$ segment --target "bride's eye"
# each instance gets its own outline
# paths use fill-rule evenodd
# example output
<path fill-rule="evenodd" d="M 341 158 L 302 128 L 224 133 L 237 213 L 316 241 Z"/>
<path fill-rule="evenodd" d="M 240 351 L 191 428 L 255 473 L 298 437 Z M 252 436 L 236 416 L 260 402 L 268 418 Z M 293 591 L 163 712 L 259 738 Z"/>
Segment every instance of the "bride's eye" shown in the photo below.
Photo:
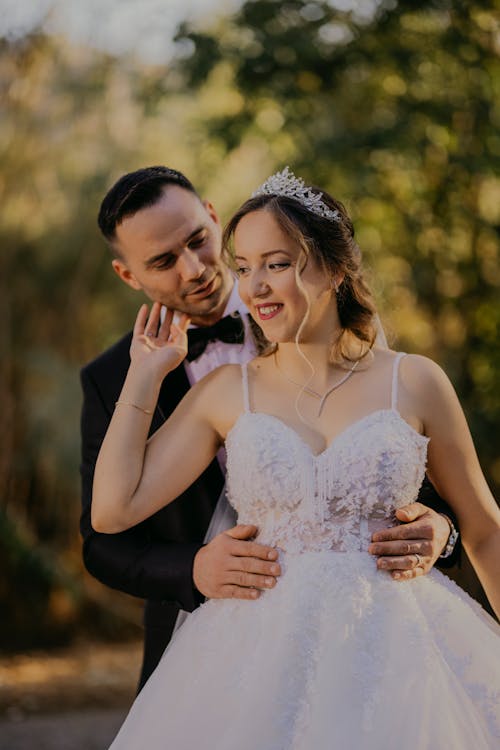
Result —
<path fill-rule="evenodd" d="M 272 263 L 268 266 L 270 270 L 275 270 L 279 271 L 284 269 L 290 267 L 290 262 L 274 262 L 276 263 Z"/>
<path fill-rule="evenodd" d="M 249 271 L 248 267 L 246 267 L 240 266 L 235 269 L 235 272 L 238 277 L 243 275 Z"/>

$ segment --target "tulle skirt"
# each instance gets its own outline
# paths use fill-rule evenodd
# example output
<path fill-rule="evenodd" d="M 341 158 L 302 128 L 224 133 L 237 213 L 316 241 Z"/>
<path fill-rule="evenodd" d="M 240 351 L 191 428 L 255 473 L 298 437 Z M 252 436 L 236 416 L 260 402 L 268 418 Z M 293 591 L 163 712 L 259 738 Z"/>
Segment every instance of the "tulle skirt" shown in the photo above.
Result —
<path fill-rule="evenodd" d="M 368 553 L 310 552 L 282 557 L 283 574 L 275 588 L 254 601 L 210 600 L 193 613 L 174 636 L 159 665 L 136 700 L 111 750 L 197 750 L 402 750 L 498 750 L 500 746 L 500 627 L 466 594 L 438 570 L 409 582 L 396 582 L 375 567 L 375 561 Z"/>

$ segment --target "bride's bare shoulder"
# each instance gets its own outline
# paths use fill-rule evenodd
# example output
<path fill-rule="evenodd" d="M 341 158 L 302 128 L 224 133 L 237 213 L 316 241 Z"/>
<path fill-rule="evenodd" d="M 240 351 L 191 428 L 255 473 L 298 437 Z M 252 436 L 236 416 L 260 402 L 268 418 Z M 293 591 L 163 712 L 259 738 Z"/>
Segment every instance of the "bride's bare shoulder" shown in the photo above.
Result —
<path fill-rule="evenodd" d="M 218 430 L 223 432 L 223 425 L 231 423 L 243 409 L 243 376 L 241 364 L 227 364 L 219 367 L 208 374 L 195 385 L 191 390 L 201 411 L 211 423 L 216 424 Z"/>
<path fill-rule="evenodd" d="M 241 390 L 242 376 L 242 367 L 238 364 L 225 364 L 218 367 L 206 375 L 191 388 L 191 390 L 195 389 L 201 392 L 204 397 L 217 395 L 218 393 L 231 392 L 239 386 Z"/>
<path fill-rule="evenodd" d="M 432 416 L 441 413 L 442 408 L 455 410 L 458 403 L 456 392 L 449 378 L 441 366 L 428 357 L 411 353 L 401 360 L 399 380 L 400 385 L 399 389 L 402 399 L 406 397 L 413 406 L 415 411 L 421 414 L 424 423 L 428 422 Z"/>
<path fill-rule="evenodd" d="M 401 361 L 401 368 L 402 378 L 406 381 L 425 386 L 435 385 L 448 379 L 444 371 L 438 364 L 428 357 L 416 354 L 406 354 Z"/>
<path fill-rule="evenodd" d="M 203 378 L 203 382 L 212 387 L 219 388 L 238 388 L 241 390 L 243 386 L 244 370 L 246 369 L 250 377 L 258 372 L 267 365 L 267 357 L 258 356 L 251 360 L 246 365 L 238 364 L 226 364 L 219 367 Z"/>
<path fill-rule="evenodd" d="M 440 379 L 446 378 L 446 375 L 440 366 L 430 358 L 422 355 L 395 351 L 388 349 L 375 349 L 373 352 L 375 362 L 381 366 L 390 366 L 395 364 L 397 358 L 400 358 L 399 373 L 399 377 L 404 381 L 413 381 L 417 382 L 421 385 L 425 383 L 428 385 Z"/>

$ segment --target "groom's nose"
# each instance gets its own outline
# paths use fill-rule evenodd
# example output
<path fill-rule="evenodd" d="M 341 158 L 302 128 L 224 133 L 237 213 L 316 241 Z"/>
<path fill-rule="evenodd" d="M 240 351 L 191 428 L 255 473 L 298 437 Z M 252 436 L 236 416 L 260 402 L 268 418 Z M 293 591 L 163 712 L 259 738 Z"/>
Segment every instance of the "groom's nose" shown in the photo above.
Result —
<path fill-rule="evenodd" d="M 183 281 L 190 281 L 200 278 L 203 274 L 206 268 L 205 264 L 200 259 L 197 253 L 189 248 L 185 248 L 182 252 L 177 261 L 177 266 L 178 272 Z"/>

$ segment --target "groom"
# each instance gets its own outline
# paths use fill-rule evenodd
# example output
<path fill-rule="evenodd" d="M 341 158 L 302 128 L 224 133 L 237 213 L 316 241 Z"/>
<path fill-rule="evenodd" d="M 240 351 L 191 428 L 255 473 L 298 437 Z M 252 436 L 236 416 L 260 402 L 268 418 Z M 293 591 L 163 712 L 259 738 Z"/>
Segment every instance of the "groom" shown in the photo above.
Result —
<path fill-rule="evenodd" d="M 84 397 L 82 416 L 82 509 L 81 524 L 84 563 L 91 574 L 107 585 L 146 600 L 144 657 L 140 682 L 142 686 L 156 666 L 170 638 L 180 610 L 191 612 L 206 598 L 252 598 L 252 591 L 272 588 L 281 573 L 277 551 L 253 541 L 257 527 L 237 525 L 223 495 L 225 463 L 223 450 L 201 476 L 176 501 L 135 527 L 116 535 L 96 534 L 90 523 L 93 475 L 97 456 L 129 366 L 130 332 L 81 370 L 81 379 Z M 165 167 L 148 167 L 123 176 L 108 192 L 101 205 L 98 224 L 111 250 L 113 269 L 123 282 L 169 308 L 188 313 L 192 321 L 187 360 L 165 378 L 152 422 L 151 433 L 163 424 L 191 385 L 221 364 L 247 362 L 258 350 L 258 330 L 250 320 L 238 295 L 232 274 L 221 258 L 221 225 L 213 206 L 199 197 L 190 181 L 181 173 Z M 427 482 L 418 498 L 431 507 L 416 502 L 397 512 L 402 524 L 383 533 L 370 550 L 378 556 L 377 565 L 402 579 L 428 572 L 444 549 L 448 561 L 453 560 L 451 512 Z"/>

